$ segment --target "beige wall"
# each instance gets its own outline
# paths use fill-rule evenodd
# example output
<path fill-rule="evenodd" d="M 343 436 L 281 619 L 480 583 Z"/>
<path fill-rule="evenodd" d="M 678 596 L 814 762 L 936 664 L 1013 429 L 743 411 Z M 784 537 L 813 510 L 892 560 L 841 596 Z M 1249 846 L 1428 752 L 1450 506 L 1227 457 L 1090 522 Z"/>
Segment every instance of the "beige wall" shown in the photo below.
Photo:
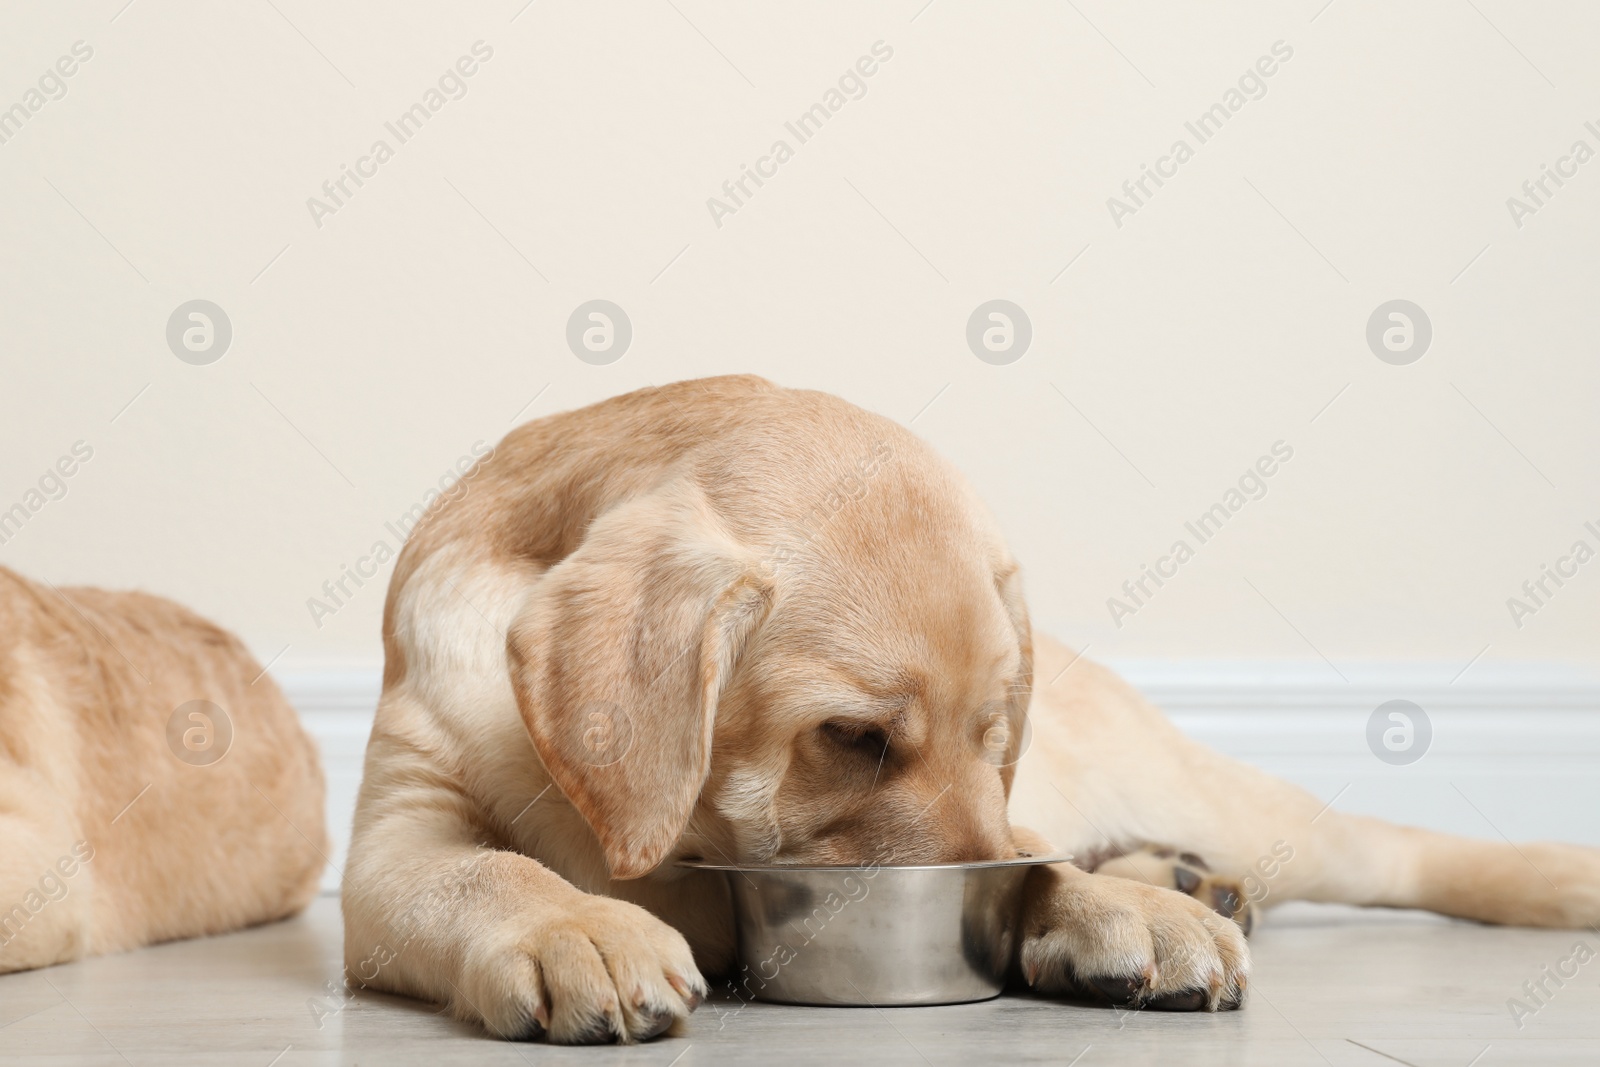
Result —
<path fill-rule="evenodd" d="M 744 370 L 836 393 L 914 425 L 975 479 L 1025 562 L 1038 622 L 1106 657 L 1437 663 L 1445 678 L 1473 659 L 1600 665 L 1600 561 L 1589 562 L 1518 628 L 1506 602 L 1579 539 L 1600 550 L 1596 261 L 1600 160 L 1588 162 L 1517 220 L 1506 201 L 1581 140 L 1600 151 L 1600 10 L 1585 4 L 1300 2 L 1215 5 L 1001 4 L 533 4 L 190 4 L 109 0 L 0 15 L 0 106 L 40 104 L 0 148 L 0 506 L 44 504 L 0 549 L 0 563 L 57 581 L 146 587 L 194 604 L 288 666 L 375 661 L 386 570 L 318 627 L 306 606 L 459 459 L 524 419 L 671 379 Z M 579 361 L 563 339 L 569 313 L 593 297 L 616 301 L 632 319 L 632 346 L 610 366 Z M 980 362 L 965 341 L 968 315 L 994 297 L 1015 301 L 1032 321 L 1031 349 L 1009 366 Z M 1396 297 L 1420 304 L 1433 324 L 1432 346 L 1410 366 L 1380 362 L 1364 337 L 1373 309 Z M 232 320 L 231 348 L 210 366 L 180 362 L 164 337 L 173 309 L 196 297 L 215 301 Z M 1279 440 L 1294 454 L 1206 545 L 1183 530 Z M 480 40 L 493 52 L 406 144 L 385 129 Z M 1106 601 L 1183 536 L 1198 551 L 1137 613 L 1114 625 Z M 805 144 L 785 129 L 879 41 L 891 53 Z M 1280 42 L 1272 73 L 1205 144 L 1185 128 Z M 335 212 L 314 219 L 306 201 L 384 138 L 395 151 Z M 1106 201 L 1183 138 L 1194 151 L 1169 180 L 1116 220 Z M 730 215 L 707 204 L 781 138 L 794 152 Z M 93 450 L 56 501 L 26 494 L 80 440 Z M 80 40 L 90 48 L 56 99 L 26 94 Z"/>

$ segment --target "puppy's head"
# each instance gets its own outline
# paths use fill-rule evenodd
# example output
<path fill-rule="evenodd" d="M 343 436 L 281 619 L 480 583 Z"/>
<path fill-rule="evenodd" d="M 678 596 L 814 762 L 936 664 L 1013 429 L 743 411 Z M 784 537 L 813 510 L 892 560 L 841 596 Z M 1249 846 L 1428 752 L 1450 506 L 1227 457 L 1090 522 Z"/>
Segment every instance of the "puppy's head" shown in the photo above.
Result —
<path fill-rule="evenodd" d="M 964 482 L 907 434 L 849 447 L 837 467 L 815 464 L 780 491 L 767 482 L 724 476 L 713 493 L 695 477 L 680 477 L 607 512 L 589 528 L 580 547 L 548 572 L 510 636 L 512 676 L 525 722 L 551 776 L 596 832 L 614 877 L 639 877 L 673 856 L 698 855 L 717 861 L 847 864 L 953 862 L 1015 855 L 1005 809 L 1031 685 L 1031 642 L 1016 567 Z"/>

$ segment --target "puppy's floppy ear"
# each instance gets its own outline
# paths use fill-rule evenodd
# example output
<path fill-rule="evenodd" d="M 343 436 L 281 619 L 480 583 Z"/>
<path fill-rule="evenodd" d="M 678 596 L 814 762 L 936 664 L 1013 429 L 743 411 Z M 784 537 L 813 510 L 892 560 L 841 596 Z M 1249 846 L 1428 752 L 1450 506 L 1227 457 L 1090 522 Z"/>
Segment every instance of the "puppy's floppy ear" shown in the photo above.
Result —
<path fill-rule="evenodd" d="M 718 699 L 744 646 L 771 606 L 771 586 L 760 576 L 757 561 L 728 535 L 697 488 L 679 480 L 614 508 L 592 523 L 581 546 L 542 577 L 508 635 L 509 664 L 520 711 L 539 755 L 557 784 L 599 837 L 613 878 L 635 878 L 655 868 L 680 837 L 709 773 L 712 733 Z"/>

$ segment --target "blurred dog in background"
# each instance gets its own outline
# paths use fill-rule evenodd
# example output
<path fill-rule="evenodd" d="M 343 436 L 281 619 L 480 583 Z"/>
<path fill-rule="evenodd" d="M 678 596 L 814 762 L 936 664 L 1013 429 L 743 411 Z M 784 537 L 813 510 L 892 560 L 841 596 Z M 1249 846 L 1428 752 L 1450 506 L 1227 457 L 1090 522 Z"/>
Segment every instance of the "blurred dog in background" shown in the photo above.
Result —
<path fill-rule="evenodd" d="M 324 861 L 323 779 L 314 747 L 281 692 L 235 637 L 170 601 L 144 594 L 49 586 L 0 567 L 0 972 L 39 967 L 171 939 L 218 933 L 295 914 L 315 895 Z"/>

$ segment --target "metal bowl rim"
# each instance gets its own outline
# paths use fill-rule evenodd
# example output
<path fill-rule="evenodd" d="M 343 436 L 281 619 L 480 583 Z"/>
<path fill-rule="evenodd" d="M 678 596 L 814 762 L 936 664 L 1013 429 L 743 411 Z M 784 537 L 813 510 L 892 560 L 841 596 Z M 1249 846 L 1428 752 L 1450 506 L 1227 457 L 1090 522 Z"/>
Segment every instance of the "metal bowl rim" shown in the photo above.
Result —
<path fill-rule="evenodd" d="M 1007 859 L 946 864 L 906 865 L 825 865 L 779 864 L 747 865 L 715 864 L 702 861 L 678 860 L 674 866 L 687 869 L 744 873 L 829 872 L 945 871 L 962 871 L 1069 862 L 1074 858 L 1070 853 L 1057 853 L 1044 856 L 1023 856 Z"/>

